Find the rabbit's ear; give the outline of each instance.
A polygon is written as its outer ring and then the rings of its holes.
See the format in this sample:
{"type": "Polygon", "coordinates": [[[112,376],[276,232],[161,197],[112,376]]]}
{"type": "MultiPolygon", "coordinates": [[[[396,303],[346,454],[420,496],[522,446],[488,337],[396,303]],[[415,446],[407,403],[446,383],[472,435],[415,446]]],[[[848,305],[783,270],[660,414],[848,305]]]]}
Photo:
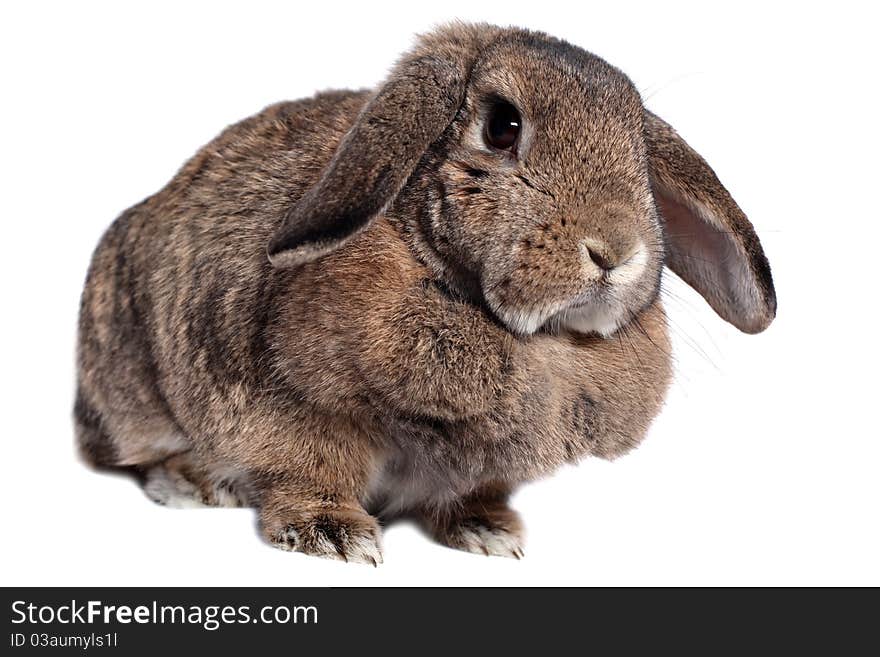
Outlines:
{"type": "Polygon", "coordinates": [[[366,227],[392,202],[429,146],[438,139],[451,122],[463,102],[469,72],[477,55],[479,40],[459,27],[425,37],[417,48],[400,62],[361,112],[339,146],[319,180],[290,209],[268,246],[268,256],[275,266],[293,266],[313,260],[340,247],[366,227]]]}
{"type": "Polygon", "coordinates": [[[711,168],[669,125],[652,113],[646,111],[644,120],[646,144],[652,187],[665,232],[667,248],[667,265],[701,294],[720,316],[744,332],[755,333],[763,331],[776,315],[776,297],[769,265],[753,227],[726,189],[721,184],[711,168]]]}

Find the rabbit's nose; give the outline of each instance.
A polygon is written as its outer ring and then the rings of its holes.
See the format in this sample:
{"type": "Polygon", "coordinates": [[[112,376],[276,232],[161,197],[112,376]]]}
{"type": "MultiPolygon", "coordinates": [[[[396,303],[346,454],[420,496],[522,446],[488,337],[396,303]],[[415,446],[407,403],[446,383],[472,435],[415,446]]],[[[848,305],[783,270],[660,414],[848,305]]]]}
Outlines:
{"type": "Polygon", "coordinates": [[[581,242],[582,253],[591,261],[602,270],[606,272],[610,271],[620,264],[620,260],[612,249],[606,244],[597,240],[590,239],[586,239],[581,242]]]}
{"type": "Polygon", "coordinates": [[[587,252],[591,260],[602,269],[606,271],[613,269],[615,265],[607,258],[599,252],[588,246],[586,246],[587,252]]]}

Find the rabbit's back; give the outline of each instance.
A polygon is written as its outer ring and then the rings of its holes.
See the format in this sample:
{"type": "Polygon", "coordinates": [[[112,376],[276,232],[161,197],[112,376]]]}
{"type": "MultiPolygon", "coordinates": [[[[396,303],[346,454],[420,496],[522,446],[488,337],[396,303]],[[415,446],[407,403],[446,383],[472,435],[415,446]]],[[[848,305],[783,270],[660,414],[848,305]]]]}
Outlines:
{"type": "Polygon", "coordinates": [[[265,353],[264,334],[274,305],[272,297],[289,273],[272,269],[265,255],[266,242],[290,204],[314,182],[367,97],[365,92],[328,92],[306,100],[276,104],[230,127],[200,150],[161,191],[123,213],[104,234],[93,256],[81,304],[79,340],[80,376],[76,412],[81,444],[89,459],[107,465],[132,465],[179,451],[196,413],[209,421],[213,413],[204,396],[227,399],[243,388],[266,390],[272,388],[272,373],[265,353]],[[126,436],[124,444],[111,437],[126,436]]]}

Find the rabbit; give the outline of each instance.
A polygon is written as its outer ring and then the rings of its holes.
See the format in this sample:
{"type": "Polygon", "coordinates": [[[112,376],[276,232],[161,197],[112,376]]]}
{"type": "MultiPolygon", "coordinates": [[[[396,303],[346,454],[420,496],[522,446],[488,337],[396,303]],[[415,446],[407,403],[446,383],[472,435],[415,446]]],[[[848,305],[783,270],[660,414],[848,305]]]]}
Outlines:
{"type": "Polygon", "coordinates": [[[697,290],[721,317],[746,333],[762,332],[776,316],[776,299],[770,268],[753,227],[705,161],[668,124],[645,108],[636,87],[624,74],[593,54],[538,31],[454,22],[421,36],[375,90],[321,92],[308,99],[279,103],[228,128],[196,154],[162,190],[126,211],[109,227],[93,255],[81,302],[74,420],[80,452],[92,466],[136,472],[149,498],[170,506],[254,506],[264,539],[280,549],[374,565],[382,561],[380,518],[413,517],[443,545],[480,554],[522,557],[524,528],[508,500],[518,486],[588,456],[612,459],[637,446],[660,409],[671,378],[670,342],[659,291],[665,265],[697,290]]]}

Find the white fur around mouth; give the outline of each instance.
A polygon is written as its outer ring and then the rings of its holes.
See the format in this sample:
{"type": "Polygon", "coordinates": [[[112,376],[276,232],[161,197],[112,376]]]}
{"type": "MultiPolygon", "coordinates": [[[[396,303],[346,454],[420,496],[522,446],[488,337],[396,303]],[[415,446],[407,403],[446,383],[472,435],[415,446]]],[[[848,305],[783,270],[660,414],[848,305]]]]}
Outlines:
{"type": "Polygon", "coordinates": [[[538,331],[552,313],[524,310],[501,306],[494,309],[500,320],[513,332],[522,335],[531,335],[538,331]]]}
{"type": "MultiPolygon", "coordinates": [[[[567,331],[584,334],[597,334],[605,338],[610,337],[627,322],[632,313],[623,302],[616,300],[616,296],[631,297],[649,264],[649,254],[643,244],[639,244],[632,254],[623,262],[607,273],[604,282],[600,284],[595,272],[588,272],[587,276],[596,283],[593,293],[581,295],[575,299],[534,307],[520,308],[508,306],[501,302],[494,289],[490,287],[485,293],[486,300],[498,317],[511,331],[523,335],[531,335],[543,327],[551,331],[567,331]],[[614,291],[611,295],[604,294],[602,290],[614,291]]],[[[589,259],[585,258],[584,267],[598,269],[589,259]]]]}
{"type": "Polygon", "coordinates": [[[561,329],[573,332],[586,334],[595,333],[607,338],[614,334],[621,326],[622,314],[603,302],[574,308],[566,309],[550,320],[561,329]]]}
{"type": "Polygon", "coordinates": [[[605,302],[598,301],[549,312],[545,309],[541,311],[532,311],[503,307],[495,309],[496,314],[511,331],[523,335],[532,335],[543,327],[551,331],[567,331],[585,334],[594,333],[606,338],[614,334],[621,326],[627,313],[625,309],[605,302]]]}

